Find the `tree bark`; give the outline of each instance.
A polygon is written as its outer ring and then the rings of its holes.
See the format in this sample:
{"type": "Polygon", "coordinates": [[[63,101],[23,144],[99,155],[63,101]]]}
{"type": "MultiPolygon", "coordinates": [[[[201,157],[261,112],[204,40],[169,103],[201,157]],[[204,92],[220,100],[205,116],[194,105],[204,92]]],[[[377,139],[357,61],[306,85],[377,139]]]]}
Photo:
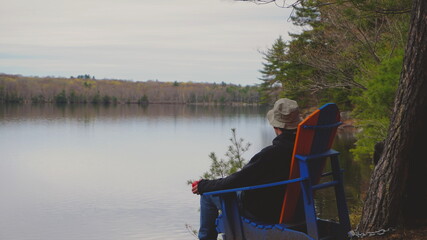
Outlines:
{"type": "Polygon", "coordinates": [[[384,151],[371,177],[371,181],[358,230],[361,232],[374,231],[384,228],[393,227],[403,227],[414,224],[418,220],[425,220],[427,213],[426,207],[427,203],[427,101],[427,0],[414,0],[409,33],[402,71],[394,105],[394,109],[388,134],[385,144],[384,151]]]}

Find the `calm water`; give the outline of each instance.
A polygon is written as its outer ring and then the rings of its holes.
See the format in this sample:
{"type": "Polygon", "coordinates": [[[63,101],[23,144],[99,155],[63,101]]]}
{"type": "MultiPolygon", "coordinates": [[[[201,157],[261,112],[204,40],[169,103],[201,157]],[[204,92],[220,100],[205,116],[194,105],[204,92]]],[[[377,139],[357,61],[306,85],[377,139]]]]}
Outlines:
{"type": "MultiPolygon", "coordinates": [[[[198,228],[198,197],[192,194],[186,180],[198,178],[209,167],[210,161],[208,154],[215,151],[220,157],[225,153],[232,128],[236,128],[238,135],[253,144],[245,156],[247,160],[262,148],[270,144],[274,134],[265,119],[266,109],[255,107],[212,107],[173,105],[152,105],[145,107],[130,105],[104,107],[82,106],[58,107],[54,105],[33,106],[29,105],[10,106],[0,105],[0,189],[2,193],[0,200],[0,239],[11,240],[75,240],[192,239],[184,224],[198,228]]],[[[352,134],[341,133],[337,140],[336,148],[343,152],[342,163],[346,170],[346,187],[349,203],[353,205],[360,202],[360,190],[367,182],[370,166],[366,163],[354,163],[346,151],[353,141],[352,134]]],[[[334,217],[333,198],[330,193],[321,194],[318,207],[326,217],[334,217]]]]}

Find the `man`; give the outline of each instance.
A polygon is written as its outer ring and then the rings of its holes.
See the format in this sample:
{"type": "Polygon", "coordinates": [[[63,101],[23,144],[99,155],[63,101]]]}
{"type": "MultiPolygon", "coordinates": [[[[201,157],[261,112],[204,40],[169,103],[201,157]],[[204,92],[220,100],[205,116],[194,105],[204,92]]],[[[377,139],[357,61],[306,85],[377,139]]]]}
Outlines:
{"type": "MultiPolygon", "coordinates": [[[[274,129],[276,135],[272,145],[265,148],[258,153],[239,171],[225,178],[213,180],[203,180],[197,181],[192,184],[192,192],[195,194],[202,194],[206,192],[221,190],[268,183],[286,180],[289,176],[290,166],[295,138],[296,129],[301,119],[297,102],[286,98],[282,98],[275,102],[273,109],[267,113],[267,119],[274,129]]],[[[242,213],[249,218],[267,223],[274,223],[278,222],[283,199],[285,186],[279,186],[264,189],[245,191],[240,194],[239,198],[242,209],[242,213]]],[[[210,240],[217,239],[217,235],[215,223],[220,207],[219,198],[215,196],[208,196],[202,195],[200,200],[201,208],[199,239],[204,240],[210,240]]]]}

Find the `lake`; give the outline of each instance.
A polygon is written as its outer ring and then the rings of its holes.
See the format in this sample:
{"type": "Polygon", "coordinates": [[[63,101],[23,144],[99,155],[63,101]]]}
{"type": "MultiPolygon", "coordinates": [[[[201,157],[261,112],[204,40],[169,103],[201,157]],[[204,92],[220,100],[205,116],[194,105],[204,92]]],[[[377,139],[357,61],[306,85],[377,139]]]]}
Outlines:
{"type": "MultiPolygon", "coordinates": [[[[79,105],[60,106],[46,104],[42,105],[0,105],[0,187],[2,194],[0,201],[0,239],[15,240],[78,240],[189,239],[193,238],[185,226],[190,225],[197,230],[199,215],[199,198],[191,193],[187,180],[198,178],[210,165],[209,153],[214,152],[222,158],[227,150],[232,127],[237,129],[237,135],[253,145],[244,156],[247,160],[264,147],[270,144],[275,135],[264,116],[268,109],[257,107],[230,107],[171,105],[150,105],[146,106],[130,105],[107,106],[79,105]]],[[[335,147],[342,152],[341,163],[345,170],[346,193],[351,209],[360,205],[360,194],[368,183],[370,171],[369,162],[354,162],[348,152],[354,141],[353,133],[344,131],[337,136],[335,147]]],[[[332,193],[319,194],[317,204],[321,217],[334,218],[335,212],[332,193]]]]}

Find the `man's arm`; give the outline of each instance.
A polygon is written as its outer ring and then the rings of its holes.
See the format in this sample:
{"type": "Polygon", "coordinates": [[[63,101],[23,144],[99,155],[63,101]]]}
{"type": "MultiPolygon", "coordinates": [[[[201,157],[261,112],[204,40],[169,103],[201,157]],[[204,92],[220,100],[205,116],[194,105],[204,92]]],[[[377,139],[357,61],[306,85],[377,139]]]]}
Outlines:
{"type": "Polygon", "coordinates": [[[248,164],[243,167],[240,171],[234,173],[227,177],[213,180],[209,180],[203,179],[198,182],[196,186],[192,188],[194,194],[201,194],[205,192],[215,191],[252,185],[257,184],[262,175],[265,174],[266,170],[269,164],[271,164],[269,160],[273,158],[269,155],[271,155],[271,151],[267,151],[268,147],[257,154],[250,160],[248,164]]]}

